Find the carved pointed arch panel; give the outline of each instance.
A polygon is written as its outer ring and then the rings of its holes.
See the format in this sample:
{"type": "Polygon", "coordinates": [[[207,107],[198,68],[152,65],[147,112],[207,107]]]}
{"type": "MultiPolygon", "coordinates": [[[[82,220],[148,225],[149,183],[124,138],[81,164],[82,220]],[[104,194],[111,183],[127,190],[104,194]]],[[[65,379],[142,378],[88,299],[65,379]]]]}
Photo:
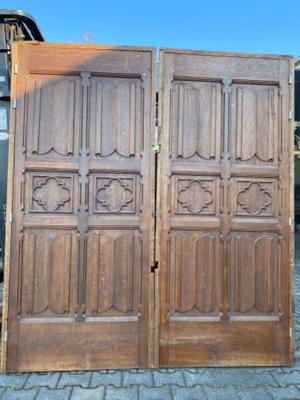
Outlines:
{"type": "Polygon", "coordinates": [[[172,114],[171,118],[172,122],[172,157],[176,160],[205,160],[210,161],[219,160],[220,156],[220,147],[221,127],[220,123],[221,109],[221,84],[213,82],[199,82],[175,80],[172,87],[172,106],[171,110],[172,114]]]}
{"type": "Polygon", "coordinates": [[[218,316],[221,294],[221,286],[220,275],[221,271],[220,256],[220,239],[217,233],[207,233],[203,232],[199,234],[192,232],[184,232],[186,233],[172,235],[171,242],[171,255],[169,267],[169,280],[170,284],[169,305],[170,316],[179,319],[186,316],[195,317],[199,317],[218,316]]]}
{"type": "Polygon", "coordinates": [[[79,148],[80,134],[80,100],[81,96],[80,83],[80,79],[75,76],[54,76],[32,75],[27,78],[26,91],[24,98],[24,151],[28,157],[34,156],[53,157],[72,157],[77,156],[79,148]]]}
{"type": "Polygon", "coordinates": [[[277,164],[279,156],[279,147],[281,139],[280,109],[281,105],[281,92],[278,86],[248,84],[237,84],[232,86],[231,107],[232,118],[231,122],[232,132],[232,150],[235,162],[241,162],[253,164],[277,164]]]}

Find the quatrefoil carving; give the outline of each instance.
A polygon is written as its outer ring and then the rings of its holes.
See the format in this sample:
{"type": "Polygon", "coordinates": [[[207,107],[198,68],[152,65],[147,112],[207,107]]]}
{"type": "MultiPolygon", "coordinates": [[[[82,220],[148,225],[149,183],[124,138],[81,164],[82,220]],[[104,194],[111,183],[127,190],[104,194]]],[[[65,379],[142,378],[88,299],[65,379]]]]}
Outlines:
{"type": "Polygon", "coordinates": [[[263,187],[259,183],[255,182],[250,182],[243,190],[238,193],[237,201],[240,206],[249,214],[254,215],[258,215],[269,206],[271,205],[272,201],[272,197],[270,193],[263,187]]]}
{"type": "Polygon", "coordinates": [[[129,187],[127,182],[118,178],[111,178],[108,182],[104,184],[97,190],[96,195],[96,199],[99,203],[107,208],[111,212],[119,212],[130,203],[133,199],[133,192],[129,187]]]}
{"type": "Polygon", "coordinates": [[[180,190],[177,197],[179,203],[190,212],[195,214],[199,214],[213,202],[213,195],[211,190],[209,187],[199,180],[191,180],[186,184],[185,188],[180,190]]]}
{"type": "Polygon", "coordinates": [[[48,177],[33,189],[32,199],[35,201],[47,211],[52,212],[56,211],[62,206],[70,200],[71,194],[69,188],[65,186],[65,182],[64,182],[56,177],[48,177]]]}

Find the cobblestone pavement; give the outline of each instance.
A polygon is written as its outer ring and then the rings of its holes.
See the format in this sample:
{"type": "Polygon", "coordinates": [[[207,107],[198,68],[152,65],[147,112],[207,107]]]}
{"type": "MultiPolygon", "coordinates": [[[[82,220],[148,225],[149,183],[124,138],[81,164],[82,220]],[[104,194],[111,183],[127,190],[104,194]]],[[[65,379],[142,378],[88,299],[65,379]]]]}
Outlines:
{"type": "Polygon", "coordinates": [[[300,250],[297,259],[296,289],[295,293],[296,305],[295,309],[296,317],[296,365],[292,368],[281,367],[271,368],[202,368],[162,369],[148,370],[144,369],[118,370],[101,370],[94,372],[30,373],[6,374],[0,375],[0,400],[7,400],[203,400],[269,400],[274,399],[278,400],[295,399],[300,400],[300,262],[300,250]]]}

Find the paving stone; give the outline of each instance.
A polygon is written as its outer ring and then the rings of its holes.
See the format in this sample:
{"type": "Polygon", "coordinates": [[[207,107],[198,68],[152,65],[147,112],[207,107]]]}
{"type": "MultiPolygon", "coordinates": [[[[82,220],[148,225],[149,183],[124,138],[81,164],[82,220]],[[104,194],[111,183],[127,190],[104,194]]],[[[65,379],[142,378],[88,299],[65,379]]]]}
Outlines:
{"type": "Polygon", "coordinates": [[[206,372],[198,373],[189,373],[185,372],[184,374],[184,378],[187,386],[200,385],[206,384],[209,385],[214,385],[215,383],[214,377],[212,372],[212,368],[206,372]]]}
{"type": "Polygon", "coordinates": [[[147,386],[152,386],[154,385],[152,373],[151,371],[146,371],[142,373],[130,373],[126,371],[124,371],[123,376],[122,386],[135,385],[139,384],[143,384],[147,386]]]}
{"type": "Polygon", "coordinates": [[[38,390],[37,388],[29,390],[15,390],[12,388],[7,387],[9,388],[4,389],[1,396],[0,395],[1,400],[34,400],[36,396],[38,390]]]}
{"type": "Polygon", "coordinates": [[[24,388],[28,389],[31,388],[44,386],[50,388],[48,389],[52,389],[56,388],[60,375],[60,373],[33,373],[29,375],[29,376],[24,387],[24,388]]]}
{"type": "MultiPolygon", "coordinates": [[[[139,400],[172,400],[170,387],[166,385],[159,387],[155,387],[149,388],[151,387],[140,386],[139,391],[139,400]]],[[[110,400],[110,398],[107,398],[107,400],[110,400]]]]}
{"type": "Polygon", "coordinates": [[[112,387],[108,386],[106,391],[105,400],[137,400],[138,398],[138,388],[137,386],[133,386],[129,388],[120,388],[112,387]]]}
{"type": "Polygon", "coordinates": [[[251,373],[247,373],[240,371],[241,372],[229,373],[214,373],[215,383],[219,386],[226,386],[231,385],[236,386],[247,387],[263,385],[271,385],[275,387],[279,385],[278,384],[274,377],[270,373],[264,372],[266,373],[255,374],[251,373]]]}
{"type": "Polygon", "coordinates": [[[206,396],[203,387],[199,386],[199,385],[191,387],[178,387],[172,384],[171,388],[174,400],[199,400],[206,399],[206,396]]]}
{"type": "Polygon", "coordinates": [[[300,398],[300,391],[293,385],[292,385],[285,388],[267,388],[267,392],[271,394],[273,399],[276,400],[299,400],[300,398]]]}
{"type": "Polygon", "coordinates": [[[206,386],[204,386],[204,390],[209,400],[226,400],[237,399],[237,394],[235,388],[229,386],[225,388],[214,388],[206,386]]]}
{"type": "Polygon", "coordinates": [[[27,374],[0,374],[0,387],[11,387],[14,389],[19,389],[23,388],[24,385],[29,375],[29,374],[25,373],[27,374]]]}
{"type": "Polygon", "coordinates": [[[253,387],[251,388],[236,388],[237,392],[239,396],[240,400],[272,400],[273,398],[271,394],[267,392],[266,388],[262,387],[253,387]]]}
{"type": "Polygon", "coordinates": [[[40,388],[40,389],[37,396],[35,400],[68,400],[70,396],[72,388],[70,387],[62,389],[54,389],[50,390],[47,388],[42,387],[44,388],[40,388]]]}
{"type": "Polygon", "coordinates": [[[121,373],[122,372],[118,371],[117,372],[106,374],[95,372],[92,373],[92,376],[90,386],[91,388],[104,385],[108,385],[121,386],[121,373]]]}
{"type": "Polygon", "coordinates": [[[68,386],[79,386],[83,388],[87,388],[89,385],[90,380],[92,372],[86,372],[82,374],[79,374],[62,373],[58,383],[56,387],[61,388],[68,386]]]}
{"type": "Polygon", "coordinates": [[[70,400],[103,400],[104,398],[105,387],[100,387],[92,389],[85,389],[78,387],[74,387],[73,390],[72,395],[70,400]]]}
{"type": "Polygon", "coordinates": [[[300,386],[300,373],[293,371],[294,372],[286,373],[276,373],[278,374],[273,373],[273,375],[280,386],[286,386],[292,384],[299,384],[300,386]]]}
{"type": "Polygon", "coordinates": [[[154,381],[154,385],[156,386],[160,386],[166,384],[176,384],[180,386],[185,386],[185,383],[183,378],[183,374],[181,371],[165,374],[158,371],[153,371],[154,381]]]}

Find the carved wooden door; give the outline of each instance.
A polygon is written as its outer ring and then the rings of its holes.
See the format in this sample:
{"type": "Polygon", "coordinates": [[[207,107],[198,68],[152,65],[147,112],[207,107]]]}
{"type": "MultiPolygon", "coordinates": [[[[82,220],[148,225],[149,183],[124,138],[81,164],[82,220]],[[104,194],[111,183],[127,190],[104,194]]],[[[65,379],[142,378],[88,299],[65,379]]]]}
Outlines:
{"type": "Polygon", "coordinates": [[[289,112],[293,108],[290,81],[293,65],[289,57],[261,56],[164,50],[161,54],[161,141],[159,193],[159,228],[158,243],[160,247],[160,347],[159,362],[161,366],[289,364],[293,358],[291,295],[291,280],[293,249],[289,219],[293,214],[291,193],[292,183],[292,133],[289,112]]]}
{"type": "Polygon", "coordinates": [[[149,321],[149,266],[152,262],[152,211],[153,181],[152,142],[154,98],[153,66],[155,62],[155,54],[152,49],[142,48],[39,44],[25,44],[15,45],[13,88],[16,110],[13,177],[12,192],[13,216],[11,243],[7,371],[83,369],[148,366],[149,321]]]}

